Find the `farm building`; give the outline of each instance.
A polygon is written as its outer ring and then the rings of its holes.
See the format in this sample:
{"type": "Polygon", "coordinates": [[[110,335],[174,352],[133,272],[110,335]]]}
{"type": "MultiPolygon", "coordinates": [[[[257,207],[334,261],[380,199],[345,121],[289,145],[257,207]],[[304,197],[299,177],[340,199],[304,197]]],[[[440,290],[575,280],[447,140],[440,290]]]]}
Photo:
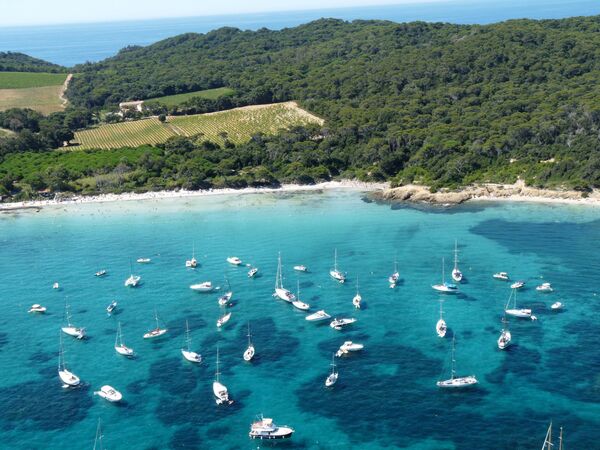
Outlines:
{"type": "Polygon", "coordinates": [[[139,100],[141,101],[135,101],[123,102],[119,103],[119,107],[122,113],[123,112],[134,110],[140,112],[142,112],[144,100],[139,100]]]}

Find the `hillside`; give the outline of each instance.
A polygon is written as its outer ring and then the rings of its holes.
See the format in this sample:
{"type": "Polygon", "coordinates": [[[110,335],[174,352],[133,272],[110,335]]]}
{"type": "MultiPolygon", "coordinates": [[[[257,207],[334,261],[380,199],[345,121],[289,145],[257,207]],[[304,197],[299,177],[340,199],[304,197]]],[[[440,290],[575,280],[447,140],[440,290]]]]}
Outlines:
{"type": "Polygon", "coordinates": [[[61,66],[21,53],[15,52],[0,52],[0,72],[45,72],[60,73],[65,72],[68,70],[61,66]]]}
{"type": "Polygon", "coordinates": [[[63,73],[19,72],[0,72],[0,111],[7,110],[13,108],[27,108],[35,110],[45,114],[61,111],[64,109],[64,103],[61,95],[63,92],[67,74],[63,73]]]}

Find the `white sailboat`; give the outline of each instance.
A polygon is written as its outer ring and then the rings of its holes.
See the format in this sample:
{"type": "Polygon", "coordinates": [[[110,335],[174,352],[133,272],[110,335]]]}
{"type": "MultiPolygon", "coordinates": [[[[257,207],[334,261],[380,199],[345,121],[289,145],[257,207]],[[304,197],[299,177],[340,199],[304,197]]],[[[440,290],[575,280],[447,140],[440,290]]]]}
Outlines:
{"type": "Polygon", "coordinates": [[[394,272],[388,277],[388,281],[391,289],[395,288],[400,278],[400,275],[398,269],[397,258],[394,262],[394,272]]]}
{"type": "Polygon", "coordinates": [[[436,324],[436,331],[438,336],[442,338],[445,337],[447,330],[447,326],[445,321],[443,318],[443,309],[442,305],[444,301],[440,300],[440,317],[436,324]]]}
{"type": "Polygon", "coordinates": [[[437,386],[443,388],[460,388],[465,387],[472,386],[478,383],[478,381],[474,375],[459,377],[455,377],[455,341],[453,337],[452,345],[451,368],[451,378],[446,380],[441,380],[436,383],[437,386]]]}
{"type": "Polygon", "coordinates": [[[117,353],[124,356],[130,357],[134,356],[134,352],[132,348],[127,347],[123,342],[122,337],[122,332],[120,322],[118,322],[117,335],[116,335],[114,348],[117,353]]]}
{"type": "Polygon", "coordinates": [[[163,335],[169,330],[160,328],[157,313],[155,309],[155,318],[156,328],[149,331],[143,335],[144,340],[145,339],[149,339],[158,337],[163,335]]]}
{"type": "Polygon", "coordinates": [[[439,292],[450,294],[454,294],[458,292],[458,288],[456,284],[445,282],[445,261],[442,257],[442,284],[431,285],[433,289],[439,292]]]}
{"type": "Polygon", "coordinates": [[[296,300],[293,301],[292,304],[294,307],[302,311],[307,311],[310,309],[310,305],[300,300],[299,287],[299,279],[297,282],[297,289],[296,300]]]}
{"type": "Polygon", "coordinates": [[[296,297],[288,290],[283,287],[282,274],[281,254],[279,252],[278,257],[278,265],[276,277],[275,290],[273,296],[283,300],[291,303],[296,300],[296,297]]]}
{"type": "Polygon", "coordinates": [[[250,326],[248,322],[248,346],[243,355],[243,359],[248,362],[252,360],[255,355],[255,348],[251,340],[250,326]]]}
{"type": "Polygon", "coordinates": [[[507,321],[505,317],[502,320],[503,324],[503,328],[499,337],[497,343],[499,349],[503,350],[509,346],[511,341],[512,337],[511,333],[508,328],[508,319],[507,321]]]}
{"type": "Polygon", "coordinates": [[[347,280],[345,274],[338,270],[337,263],[337,247],[334,252],[334,266],[330,271],[330,276],[337,281],[341,283],[343,283],[347,280]]]}
{"type": "Polygon", "coordinates": [[[334,359],[335,355],[336,354],[332,355],[332,364],[331,362],[332,369],[331,373],[328,376],[325,381],[325,385],[326,387],[330,387],[334,385],[337,382],[339,373],[335,370],[336,367],[334,359]]]}
{"type": "Polygon", "coordinates": [[[455,240],[454,261],[454,267],[452,271],[452,279],[457,282],[461,282],[463,278],[463,273],[459,270],[458,265],[458,255],[457,244],[457,240],[455,240]]]}
{"type": "Polygon", "coordinates": [[[76,375],[67,369],[65,360],[64,356],[64,352],[62,340],[62,335],[59,334],[59,341],[60,343],[58,367],[58,373],[59,377],[63,384],[63,388],[74,387],[80,385],[80,378],[76,375]]]}
{"type": "Polygon", "coordinates": [[[192,257],[190,260],[186,260],[185,264],[186,268],[196,268],[198,263],[197,264],[197,260],[195,257],[195,242],[193,245],[193,252],[192,257]]]}
{"type": "Polygon", "coordinates": [[[232,404],[234,400],[230,400],[227,387],[220,382],[219,361],[219,349],[217,346],[217,355],[216,366],[215,379],[213,382],[213,392],[217,405],[226,404],[232,404]]]}
{"type": "Polygon", "coordinates": [[[228,279],[226,277],[226,281],[227,289],[226,293],[219,297],[218,302],[219,306],[223,307],[227,306],[233,295],[228,279]]]}
{"type": "Polygon", "coordinates": [[[359,284],[358,277],[357,275],[356,286],[356,295],[353,297],[352,302],[352,303],[356,309],[361,309],[361,307],[362,297],[359,292],[359,284]]]}
{"type": "Polygon", "coordinates": [[[78,339],[83,339],[86,335],[85,328],[75,327],[71,322],[71,317],[69,305],[65,302],[65,317],[67,322],[66,326],[61,327],[61,330],[66,334],[74,337],[78,339]]]}
{"type": "Polygon", "coordinates": [[[532,313],[532,309],[521,308],[517,308],[516,303],[517,289],[512,289],[511,293],[507,302],[505,306],[505,314],[520,318],[529,318],[534,321],[536,318],[532,313]],[[509,308],[512,299],[513,303],[511,308],[509,308]]]}
{"type": "Polygon", "coordinates": [[[195,363],[200,363],[202,359],[200,354],[197,353],[190,350],[191,340],[188,320],[186,320],[186,348],[181,348],[181,352],[184,358],[188,361],[195,363]]]}
{"type": "MultiPolygon", "coordinates": [[[[551,422],[547,431],[547,433],[541,450],[552,450],[554,449],[554,445],[552,441],[552,422],[551,422]]],[[[563,429],[564,428],[560,427],[559,442],[558,450],[563,450],[563,429]]]]}
{"type": "Polygon", "coordinates": [[[132,265],[130,260],[130,276],[126,279],[124,283],[125,287],[137,287],[141,279],[141,276],[135,275],[133,273],[132,265]]]}
{"type": "Polygon", "coordinates": [[[216,325],[220,328],[230,320],[232,312],[229,312],[220,317],[217,321],[216,325]]]}

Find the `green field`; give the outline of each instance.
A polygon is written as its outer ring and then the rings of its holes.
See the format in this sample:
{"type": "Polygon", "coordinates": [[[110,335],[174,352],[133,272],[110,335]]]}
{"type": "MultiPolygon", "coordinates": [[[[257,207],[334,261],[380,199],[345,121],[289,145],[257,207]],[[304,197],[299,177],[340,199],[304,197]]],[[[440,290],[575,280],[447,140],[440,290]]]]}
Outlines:
{"type": "Polygon", "coordinates": [[[224,139],[223,132],[226,138],[235,143],[246,142],[256,133],[272,134],[281,129],[286,129],[292,126],[313,123],[323,124],[322,120],[300,108],[293,102],[277,104],[244,107],[221,112],[188,116],[170,116],[165,124],[160,123],[157,118],[152,118],[143,120],[104,125],[75,133],[75,141],[80,144],[76,149],[102,148],[107,149],[128,146],[134,147],[145,144],[157,144],[165,141],[170,137],[178,135],[188,136],[199,135],[204,139],[223,144],[224,139]]]}
{"type": "Polygon", "coordinates": [[[11,89],[34,88],[62,85],[67,77],[67,74],[61,73],[44,73],[22,72],[0,72],[0,89],[11,89]]]}
{"type": "Polygon", "coordinates": [[[232,89],[225,87],[212,89],[179,94],[154,98],[146,100],[146,102],[158,102],[168,106],[176,106],[183,103],[192,98],[197,97],[213,100],[220,97],[232,95],[235,91],[232,89]]]}

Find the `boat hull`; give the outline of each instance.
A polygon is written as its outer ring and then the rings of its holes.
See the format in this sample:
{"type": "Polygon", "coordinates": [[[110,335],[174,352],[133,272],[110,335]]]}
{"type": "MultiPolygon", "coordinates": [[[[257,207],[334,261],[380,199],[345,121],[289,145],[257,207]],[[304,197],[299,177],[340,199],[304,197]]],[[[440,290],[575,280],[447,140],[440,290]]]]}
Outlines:
{"type": "Polygon", "coordinates": [[[530,318],[532,317],[532,313],[531,309],[508,309],[504,312],[508,315],[510,315],[514,317],[523,318],[530,318]]]}
{"type": "Polygon", "coordinates": [[[243,355],[243,359],[246,361],[250,361],[254,358],[255,354],[255,349],[253,346],[249,346],[246,350],[243,355]]]}
{"type": "Polygon", "coordinates": [[[115,351],[119,354],[125,356],[133,356],[134,352],[133,349],[131,349],[123,345],[119,346],[118,344],[116,347],[115,345],[115,351]]]}
{"type": "Polygon", "coordinates": [[[59,377],[63,383],[64,385],[74,387],[74,386],[78,386],[80,383],[80,379],[76,375],[65,369],[66,370],[61,370],[57,373],[59,373],[59,377]]]}
{"type": "Polygon", "coordinates": [[[280,299],[290,303],[296,300],[296,299],[295,295],[286,289],[284,288],[276,288],[275,291],[275,296],[280,299]]]}
{"type": "Polygon", "coordinates": [[[184,358],[188,361],[194,363],[200,363],[201,361],[201,357],[198,353],[191,351],[189,351],[182,349],[181,352],[184,358]]]}
{"type": "Polygon", "coordinates": [[[436,385],[441,388],[464,388],[476,385],[479,381],[473,376],[469,376],[465,377],[459,377],[451,379],[436,382],[436,385]]]}

